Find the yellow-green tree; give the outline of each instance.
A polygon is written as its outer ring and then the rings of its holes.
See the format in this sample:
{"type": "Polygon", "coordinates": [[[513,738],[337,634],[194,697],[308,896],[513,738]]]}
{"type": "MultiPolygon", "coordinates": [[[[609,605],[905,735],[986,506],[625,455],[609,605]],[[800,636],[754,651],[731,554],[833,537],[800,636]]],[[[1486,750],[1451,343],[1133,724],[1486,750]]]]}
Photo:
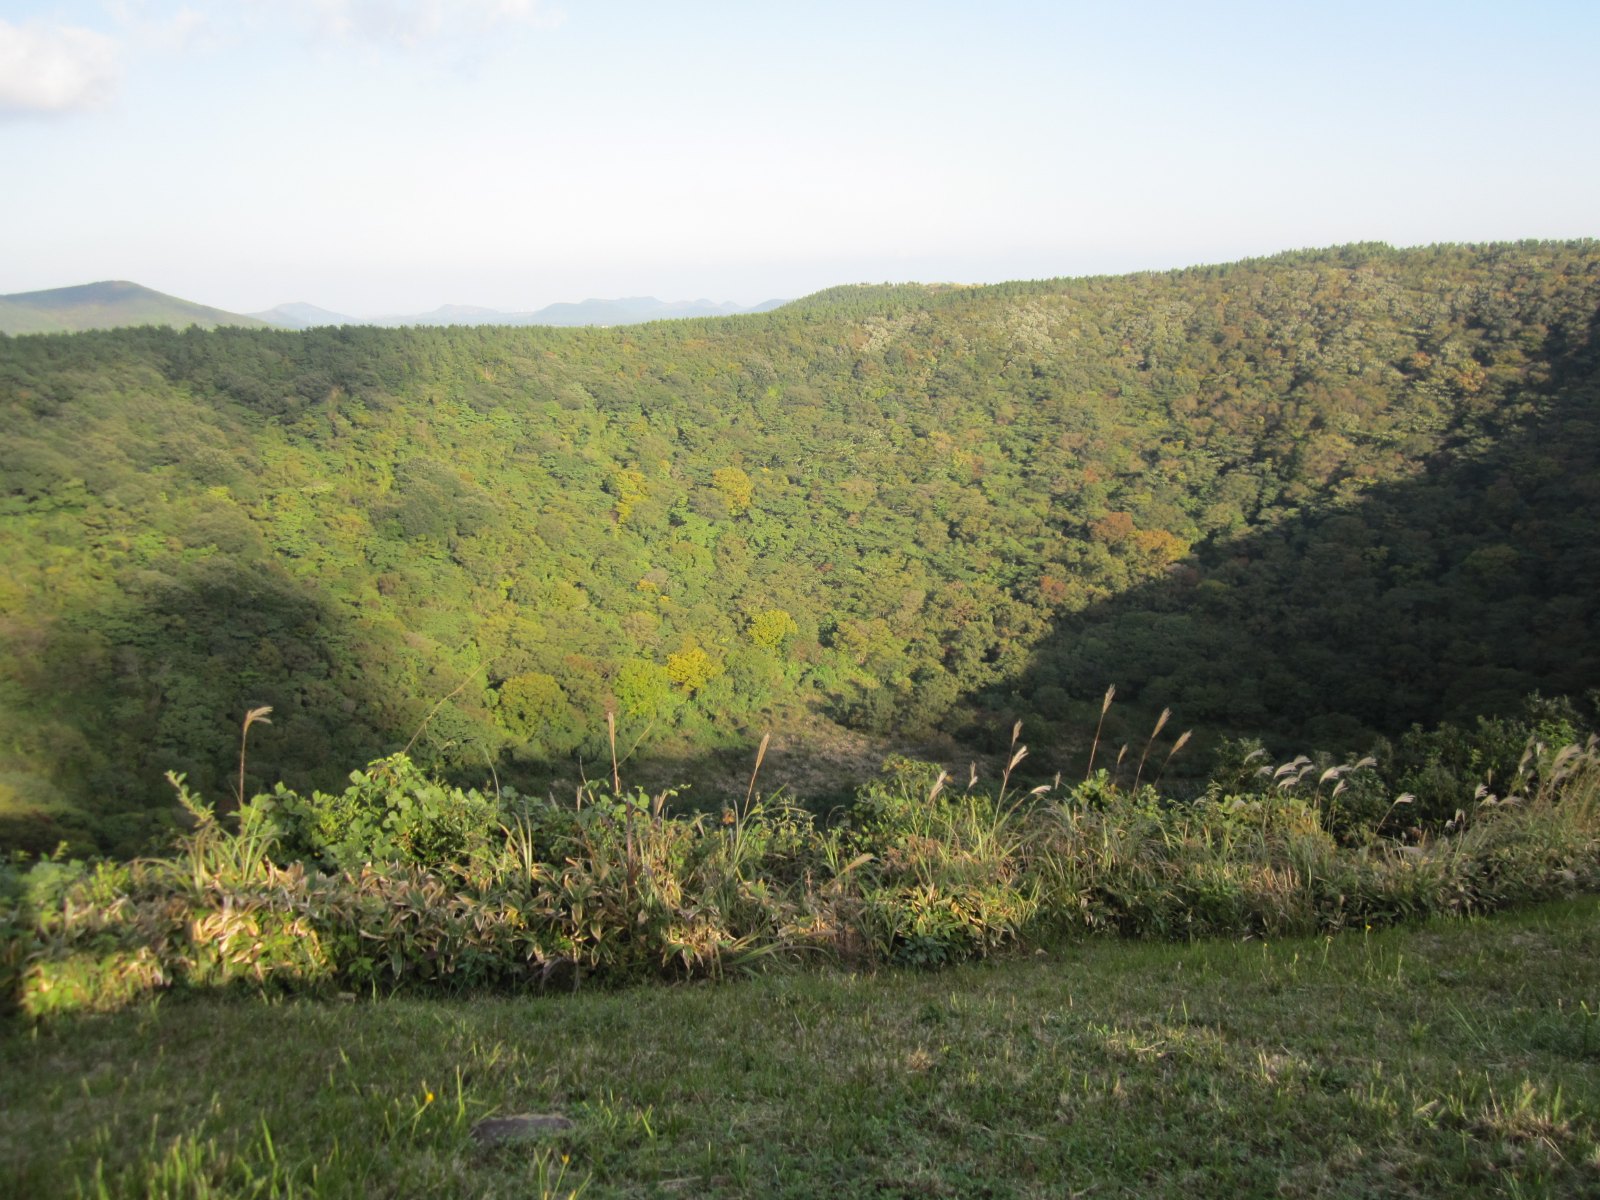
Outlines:
{"type": "Polygon", "coordinates": [[[723,667],[693,640],[686,642],[680,650],[667,656],[666,672],[671,680],[689,694],[694,694],[712,679],[722,673],[723,667]]]}
{"type": "Polygon", "coordinates": [[[732,514],[737,515],[747,510],[753,501],[754,485],[747,473],[736,465],[714,470],[712,474],[712,486],[718,492],[723,495],[732,514]]]}
{"type": "Polygon", "coordinates": [[[775,608],[760,612],[752,619],[749,631],[752,641],[763,648],[776,652],[781,651],[789,641],[798,634],[798,627],[791,614],[785,609],[775,608]]]}

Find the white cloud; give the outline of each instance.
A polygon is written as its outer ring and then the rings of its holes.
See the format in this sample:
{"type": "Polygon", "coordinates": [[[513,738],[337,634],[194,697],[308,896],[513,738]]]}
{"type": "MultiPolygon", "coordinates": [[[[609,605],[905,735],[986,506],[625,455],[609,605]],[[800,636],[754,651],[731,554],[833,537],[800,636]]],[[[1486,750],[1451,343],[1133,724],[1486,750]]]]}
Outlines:
{"type": "Polygon", "coordinates": [[[551,28],[561,23],[564,14],[539,0],[296,0],[294,6],[317,33],[342,39],[408,47],[486,33],[507,26],[551,28]]]}
{"type": "Polygon", "coordinates": [[[97,107],[109,99],[118,83],[118,46],[110,37],[79,27],[32,24],[17,26],[0,19],[0,115],[64,113],[97,107]]]}
{"type": "Polygon", "coordinates": [[[167,16],[140,20],[124,5],[112,8],[127,14],[124,19],[135,34],[142,47],[161,52],[181,54],[197,50],[213,48],[218,36],[218,24],[204,13],[185,6],[167,16]]]}

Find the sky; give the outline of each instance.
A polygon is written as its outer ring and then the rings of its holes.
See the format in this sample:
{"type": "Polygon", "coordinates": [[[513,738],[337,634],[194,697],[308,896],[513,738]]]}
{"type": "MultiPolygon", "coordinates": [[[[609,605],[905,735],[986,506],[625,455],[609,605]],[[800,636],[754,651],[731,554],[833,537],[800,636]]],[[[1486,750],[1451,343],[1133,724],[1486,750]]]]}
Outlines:
{"type": "Polygon", "coordinates": [[[992,281],[1168,268],[1354,241],[1421,243],[1600,236],[1600,156],[1594,152],[1600,5],[1587,0],[1212,3],[826,0],[0,0],[0,294],[120,278],[236,312],[300,300],[354,316],[420,312],[450,302],[525,312],[559,300],[643,295],[751,303],[859,281],[992,281]]]}

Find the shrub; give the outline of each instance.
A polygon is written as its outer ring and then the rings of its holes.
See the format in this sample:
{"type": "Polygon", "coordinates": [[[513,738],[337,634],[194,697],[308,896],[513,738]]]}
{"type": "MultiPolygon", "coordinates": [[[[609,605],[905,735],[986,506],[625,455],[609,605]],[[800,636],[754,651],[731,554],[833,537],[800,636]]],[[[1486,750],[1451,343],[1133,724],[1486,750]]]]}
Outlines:
{"type": "Polygon", "coordinates": [[[427,776],[403,752],[381,759],[350,775],[351,786],[340,794],[312,793],[308,798],[280,785],[272,793],[254,798],[242,820],[266,820],[283,856],[332,870],[353,870],[367,863],[402,863],[433,868],[463,863],[483,848],[502,815],[501,803],[473,791],[447,786],[427,776]]]}

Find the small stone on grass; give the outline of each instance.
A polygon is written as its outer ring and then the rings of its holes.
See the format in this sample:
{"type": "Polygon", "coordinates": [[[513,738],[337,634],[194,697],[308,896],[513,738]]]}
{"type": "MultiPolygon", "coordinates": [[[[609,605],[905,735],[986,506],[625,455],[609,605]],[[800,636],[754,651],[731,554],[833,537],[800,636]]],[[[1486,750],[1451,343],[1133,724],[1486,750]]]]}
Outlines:
{"type": "Polygon", "coordinates": [[[558,1134],[575,1129],[575,1123],[564,1115],[548,1114],[519,1114],[502,1117],[487,1118],[476,1123],[471,1130],[471,1136],[482,1145],[558,1134]]]}

